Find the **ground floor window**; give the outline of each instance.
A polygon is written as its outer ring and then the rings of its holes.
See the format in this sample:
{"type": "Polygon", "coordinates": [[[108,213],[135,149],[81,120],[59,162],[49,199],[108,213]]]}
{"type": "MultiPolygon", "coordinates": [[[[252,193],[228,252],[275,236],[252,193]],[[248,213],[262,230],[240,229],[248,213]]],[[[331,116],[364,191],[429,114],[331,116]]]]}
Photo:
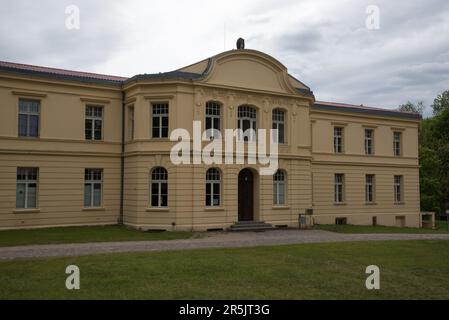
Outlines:
{"type": "Polygon", "coordinates": [[[16,194],[16,208],[21,209],[37,208],[37,199],[38,177],[38,168],[17,168],[16,194]]]}
{"type": "Polygon", "coordinates": [[[168,207],[168,174],[166,168],[159,167],[152,170],[151,175],[151,207],[168,207]]]}
{"type": "Polygon", "coordinates": [[[273,179],[273,201],[274,205],[284,205],[285,203],[285,175],[283,171],[279,170],[274,174],[273,179]]]}
{"type": "Polygon", "coordinates": [[[396,203],[401,203],[403,200],[403,196],[402,192],[403,188],[402,183],[403,185],[403,176],[399,175],[395,175],[394,178],[394,199],[396,203]]]}
{"type": "Polygon", "coordinates": [[[373,203],[374,201],[374,175],[366,175],[365,178],[365,201],[368,203],[373,203]]]}
{"type": "Polygon", "coordinates": [[[84,207],[88,208],[91,207],[102,207],[102,187],[103,169],[85,169],[85,173],[84,196],[84,207]]]}
{"type": "Polygon", "coordinates": [[[342,174],[335,174],[334,180],[335,178],[334,187],[334,199],[335,203],[340,203],[344,202],[344,175],[342,174]]]}
{"type": "Polygon", "coordinates": [[[216,207],[220,206],[220,202],[221,178],[220,172],[217,168],[212,168],[206,171],[206,206],[209,207],[216,207]]]}

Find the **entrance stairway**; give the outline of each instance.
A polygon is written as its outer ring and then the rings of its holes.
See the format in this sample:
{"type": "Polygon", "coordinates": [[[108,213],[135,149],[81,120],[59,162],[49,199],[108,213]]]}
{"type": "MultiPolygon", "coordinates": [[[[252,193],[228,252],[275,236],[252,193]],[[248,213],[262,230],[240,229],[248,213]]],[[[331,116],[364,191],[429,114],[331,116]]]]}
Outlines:
{"type": "Polygon", "coordinates": [[[248,221],[240,221],[230,226],[229,231],[262,231],[275,229],[272,225],[264,222],[248,221]]]}

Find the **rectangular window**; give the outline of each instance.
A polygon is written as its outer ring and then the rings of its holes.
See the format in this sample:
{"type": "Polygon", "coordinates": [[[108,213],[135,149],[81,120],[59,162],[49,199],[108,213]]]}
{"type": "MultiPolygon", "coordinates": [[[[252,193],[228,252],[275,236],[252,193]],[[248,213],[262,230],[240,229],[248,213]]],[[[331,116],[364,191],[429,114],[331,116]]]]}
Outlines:
{"type": "Polygon", "coordinates": [[[17,168],[16,193],[16,208],[21,209],[28,209],[37,208],[37,199],[38,177],[38,168],[17,168]]]}
{"type": "Polygon", "coordinates": [[[370,129],[365,129],[365,154],[370,155],[374,154],[374,130],[370,129]]]}
{"type": "Polygon", "coordinates": [[[335,193],[334,198],[335,203],[343,203],[344,201],[344,174],[335,174],[335,184],[334,189],[335,193]]]}
{"type": "Polygon", "coordinates": [[[135,126],[134,117],[134,106],[130,106],[128,109],[128,139],[130,140],[134,140],[134,124],[135,126]]]}
{"type": "Polygon", "coordinates": [[[284,144],[285,142],[285,113],[284,111],[279,109],[275,109],[272,113],[272,129],[274,130],[278,130],[277,132],[277,136],[274,136],[274,141],[280,144],[284,144]]]}
{"type": "Polygon", "coordinates": [[[393,149],[395,157],[396,156],[401,156],[401,147],[402,133],[400,132],[394,132],[393,145],[393,149]]]}
{"type": "Polygon", "coordinates": [[[19,137],[39,137],[39,128],[40,106],[40,101],[20,99],[19,102],[18,128],[18,133],[19,137]]]}
{"type": "Polygon", "coordinates": [[[375,179],[374,175],[366,175],[365,182],[365,200],[367,203],[371,203],[374,202],[374,187],[375,179]]]}
{"type": "Polygon", "coordinates": [[[334,152],[337,153],[343,153],[343,131],[344,131],[343,127],[334,127],[334,152]]]}
{"type": "Polygon", "coordinates": [[[85,173],[84,196],[84,207],[88,208],[91,207],[102,207],[102,183],[103,169],[85,169],[85,173]]]}
{"type": "Polygon", "coordinates": [[[102,133],[103,111],[103,107],[99,106],[86,106],[85,113],[85,140],[102,140],[102,133]]]}
{"type": "Polygon", "coordinates": [[[209,102],[207,103],[206,104],[206,111],[205,109],[206,115],[206,125],[205,123],[206,137],[209,139],[217,138],[216,135],[219,135],[220,129],[221,115],[221,111],[220,104],[215,102],[209,102]]]}
{"type": "Polygon", "coordinates": [[[402,193],[403,187],[403,176],[399,175],[395,175],[394,178],[394,199],[396,203],[400,203],[403,202],[403,191],[402,193]]]}
{"type": "Polygon", "coordinates": [[[156,103],[152,105],[152,138],[168,138],[169,120],[169,108],[168,103],[156,103]]]}

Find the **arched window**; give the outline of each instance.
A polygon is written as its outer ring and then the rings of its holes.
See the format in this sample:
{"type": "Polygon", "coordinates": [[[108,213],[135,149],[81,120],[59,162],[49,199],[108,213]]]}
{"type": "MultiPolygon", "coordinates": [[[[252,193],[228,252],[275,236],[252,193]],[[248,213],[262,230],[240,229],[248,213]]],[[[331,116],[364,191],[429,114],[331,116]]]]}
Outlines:
{"type": "Polygon", "coordinates": [[[211,101],[206,103],[205,116],[205,125],[206,135],[208,139],[218,138],[218,132],[220,132],[221,124],[221,107],[220,103],[211,101]]]}
{"type": "Polygon", "coordinates": [[[285,195],[286,191],[285,182],[285,173],[281,170],[279,170],[274,174],[273,179],[273,201],[274,205],[284,205],[285,203],[285,195]]]}
{"type": "Polygon", "coordinates": [[[277,108],[273,110],[272,115],[272,129],[276,129],[278,130],[278,134],[274,136],[274,141],[281,144],[281,143],[285,143],[285,113],[286,112],[281,109],[277,108]]]}
{"type": "Polygon", "coordinates": [[[206,176],[206,207],[216,207],[220,206],[221,199],[220,195],[221,187],[221,175],[219,170],[215,168],[207,169],[206,176]]]}
{"type": "Polygon", "coordinates": [[[161,167],[157,167],[152,170],[151,175],[151,207],[168,207],[168,174],[166,169],[161,167]]]}
{"type": "Polygon", "coordinates": [[[257,119],[257,111],[255,107],[246,105],[238,107],[238,129],[241,129],[243,132],[243,137],[238,137],[242,140],[247,141],[256,141],[257,119]]]}

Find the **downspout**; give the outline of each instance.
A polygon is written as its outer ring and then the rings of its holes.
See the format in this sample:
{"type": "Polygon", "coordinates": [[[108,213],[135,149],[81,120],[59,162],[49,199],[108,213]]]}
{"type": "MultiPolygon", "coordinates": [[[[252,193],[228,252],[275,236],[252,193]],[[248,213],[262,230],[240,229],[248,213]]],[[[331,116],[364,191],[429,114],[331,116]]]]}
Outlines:
{"type": "Polygon", "coordinates": [[[122,91],[122,99],[121,132],[121,148],[120,171],[120,207],[119,211],[118,224],[123,226],[124,222],[124,174],[125,152],[125,93],[126,92],[122,91]]]}

